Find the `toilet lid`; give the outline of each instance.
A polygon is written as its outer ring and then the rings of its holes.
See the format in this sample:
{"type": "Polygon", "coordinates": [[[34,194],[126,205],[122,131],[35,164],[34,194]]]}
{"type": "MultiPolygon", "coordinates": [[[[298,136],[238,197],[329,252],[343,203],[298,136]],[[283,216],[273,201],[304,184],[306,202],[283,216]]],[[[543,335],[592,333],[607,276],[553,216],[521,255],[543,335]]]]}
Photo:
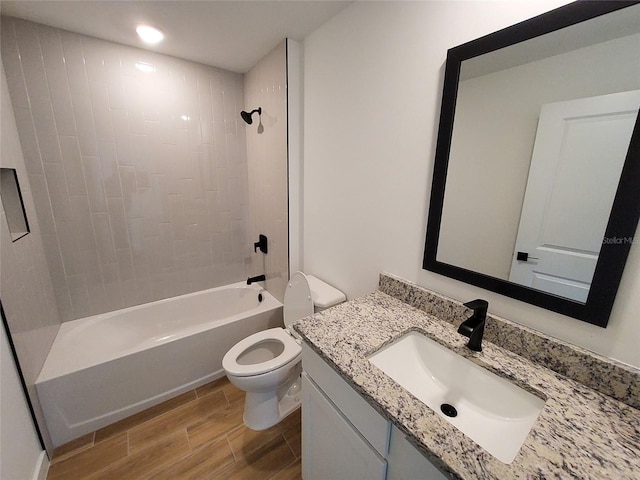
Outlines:
{"type": "Polygon", "coordinates": [[[292,324],[298,320],[314,313],[314,305],[311,292],[307,278],[302,272],[296,272],[291,278],[287,285],[284,297],[284,320],[285,326],[293,335],[295,333],[292,328],[292,324]]]}
{"type": "Polygon", "coordinates": [[[281,367],[292,361],[297,360],[301,354],[301,347],[283,328],[277,327],[255,333],[245,338],[233,346],[225,355],[222,362],[223,369],[229,374],[240,377],[245,376],[253,376],[269,372],[281,367]],[[274,358],[263,362],[243,364],[238,363],[238,358],[248,350],[255,348],[259,348],[261,343],[267,341],[277,341],[283,344],[283,351],[274,358]]]}

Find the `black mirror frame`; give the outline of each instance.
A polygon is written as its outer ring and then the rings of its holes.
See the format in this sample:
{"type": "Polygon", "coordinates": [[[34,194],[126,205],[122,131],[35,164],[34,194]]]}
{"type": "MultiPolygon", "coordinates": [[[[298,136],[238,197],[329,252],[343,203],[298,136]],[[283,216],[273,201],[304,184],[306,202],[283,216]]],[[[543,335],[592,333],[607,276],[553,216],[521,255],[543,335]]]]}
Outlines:
{"type": "Polygon", "coordinates": [[[437,261],[436,257],[440,230],[445,188],[454,121],[458,85],[462,61],[609,13],[624,8],[640,3],[640,0],[626,1],[603,1],[581,0],[448,50],[446,63],[443,94],[428,217],[423,264],[424,269],[574,318],[602,327],[607,325],[640,215],[640,197],[637,192],[640,181],[640,113],[636,121],[618,187],[605,233],[605,238],[622,240],[603,243],[586,303],[582,303],[445,263],[437,261]]]}

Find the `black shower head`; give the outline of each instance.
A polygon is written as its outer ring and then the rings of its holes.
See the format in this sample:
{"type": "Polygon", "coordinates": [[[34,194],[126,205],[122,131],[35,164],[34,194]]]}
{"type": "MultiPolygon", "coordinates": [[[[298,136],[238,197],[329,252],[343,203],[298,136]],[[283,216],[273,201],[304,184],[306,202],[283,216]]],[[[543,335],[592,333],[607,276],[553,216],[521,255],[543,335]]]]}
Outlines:
{"type": "Polygon", "coordinates": [[[244,121],[248,124],[252,124],[252,121],[251,114],[245,111],[241,111],[241,116],[244,121]]]}
{"type": "Polygon", "coordinates": [[[260,116],[261,114],[261,107],[258,108],[251,111],[252,112],[241,111],[241,116],[244,121],[251,126],[252,122],[252,115],[257,112],[260,116]]]}

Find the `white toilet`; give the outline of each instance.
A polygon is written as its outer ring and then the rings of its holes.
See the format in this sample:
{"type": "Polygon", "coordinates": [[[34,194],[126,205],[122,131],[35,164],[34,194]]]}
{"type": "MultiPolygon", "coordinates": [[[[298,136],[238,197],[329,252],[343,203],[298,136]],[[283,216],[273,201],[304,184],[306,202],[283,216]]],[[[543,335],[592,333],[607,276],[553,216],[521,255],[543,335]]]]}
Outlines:
{"type": "Polygon", "coordinates": [[[343,293],[315,277],[297,271],[291,278],[286,289],[284,299],[284,318],[285,328],[273,328],[253,334],[234,345],[225,355],[222,362],[223,367],[230,382],[246,393],[245,405],[243,418],[246,426],[254,430],[264,430],[276,424],[299,407],[301,390],[300,375],[302,370],[300,338],[291,325],[297,320],[345,301],[346,297],[343,293]]]}

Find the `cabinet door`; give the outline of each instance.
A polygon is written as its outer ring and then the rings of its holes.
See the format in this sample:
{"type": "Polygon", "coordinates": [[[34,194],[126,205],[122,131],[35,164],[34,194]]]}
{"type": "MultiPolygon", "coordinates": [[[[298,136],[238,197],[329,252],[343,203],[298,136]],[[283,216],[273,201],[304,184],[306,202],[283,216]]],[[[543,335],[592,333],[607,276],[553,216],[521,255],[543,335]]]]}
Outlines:
{"type": "Polygon", "coordinates": [[[444,473],[439,470],[410,443],[400,431],[394,425],[391,430],[390,452],[387,458],[389,463],[387,480],[447,480],[448,478],[444,473]]]}
{"type": "Polygon", "coordinates": [[[342,415],[324,395],[320,389],[311,381],[307,374],[303,372],[302,381],[303,387],[302,458],[303,480],[340,480],[344,479],[355,480],[384,480],[386,475],[386,463],[342,415]]]}
{"type": "Polygon", "coordinates": [[[316,385],[331,402],[334,406],[349,422],[368,443],[384,458],[388,452],[388,446],[391,423],[383,417],[366,401],[335,371],[316,353],[306,344],[306,343],[302,343],[303,369],[316,385]]]}

